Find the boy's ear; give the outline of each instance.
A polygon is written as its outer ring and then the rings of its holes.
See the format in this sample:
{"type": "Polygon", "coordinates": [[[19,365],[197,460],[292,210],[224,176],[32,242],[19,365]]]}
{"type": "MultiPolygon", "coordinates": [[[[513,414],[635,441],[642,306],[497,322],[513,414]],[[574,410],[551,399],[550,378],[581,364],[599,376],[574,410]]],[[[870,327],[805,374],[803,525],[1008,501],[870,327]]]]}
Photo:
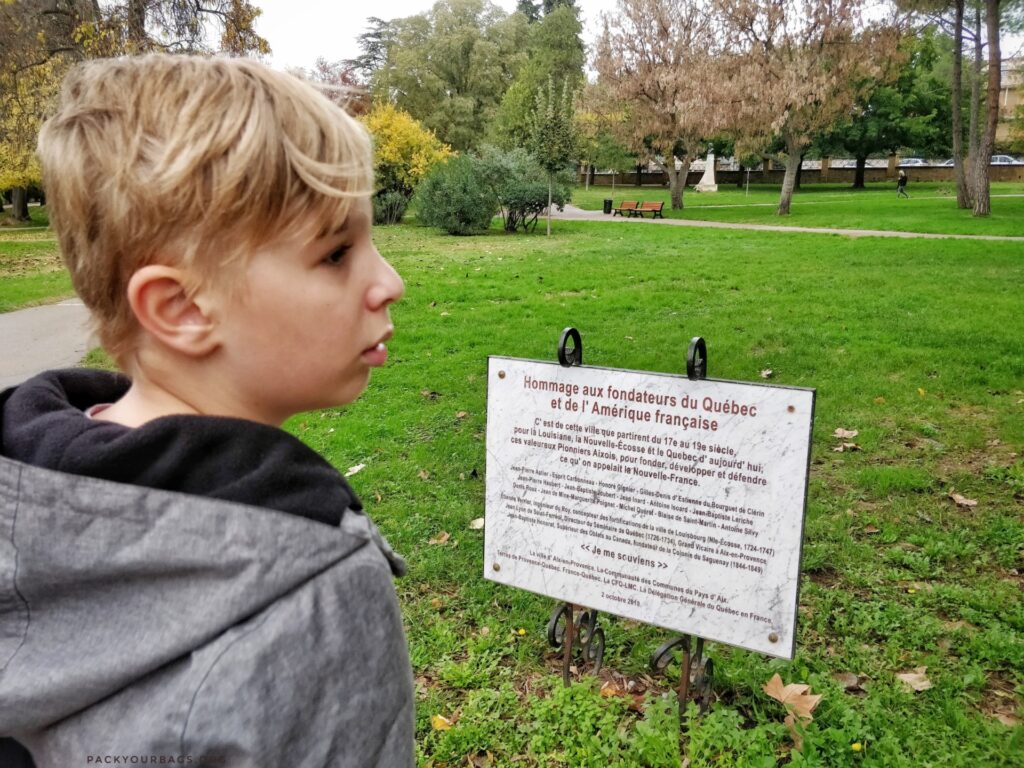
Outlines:
{"type": "Polygon", "coordinates": [[[214,332],[215,325],[203,300],[199,296],[189,297],[184,273],[179,269],[163,265],[147,265],[137,270],[130,279],[127,288],[129,303],[141,327],[165,345],[183,354],[193,357],[202,357],[215,350],[219,343],[214,332]]]}

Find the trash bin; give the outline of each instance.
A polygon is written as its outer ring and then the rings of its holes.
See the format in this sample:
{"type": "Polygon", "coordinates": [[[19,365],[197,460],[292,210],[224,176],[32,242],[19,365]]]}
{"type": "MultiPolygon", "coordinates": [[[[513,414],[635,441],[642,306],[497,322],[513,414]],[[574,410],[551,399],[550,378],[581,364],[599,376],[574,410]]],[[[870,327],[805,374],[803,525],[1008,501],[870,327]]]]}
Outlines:
{"type": "Polygon", "coordinates": [[[612,213],[613,199],[604,199],[603,204],[603,213],[608,214],[612,213]]]}

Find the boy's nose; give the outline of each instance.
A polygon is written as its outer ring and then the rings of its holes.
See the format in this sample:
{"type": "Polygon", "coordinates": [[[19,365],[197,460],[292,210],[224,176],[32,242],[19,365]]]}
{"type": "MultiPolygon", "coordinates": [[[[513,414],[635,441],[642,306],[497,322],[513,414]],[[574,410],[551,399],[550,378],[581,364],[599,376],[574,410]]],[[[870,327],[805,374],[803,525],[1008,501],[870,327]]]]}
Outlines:
{"type": "Polygon", "coordinates": [[[371,309],[379,309],[400,299],[404,293],[404,281],[391,264],[378,253],[377,257],[379,261],[379,271],[375,278],[373,285],[368,293],[367,302],[371,309]]]}

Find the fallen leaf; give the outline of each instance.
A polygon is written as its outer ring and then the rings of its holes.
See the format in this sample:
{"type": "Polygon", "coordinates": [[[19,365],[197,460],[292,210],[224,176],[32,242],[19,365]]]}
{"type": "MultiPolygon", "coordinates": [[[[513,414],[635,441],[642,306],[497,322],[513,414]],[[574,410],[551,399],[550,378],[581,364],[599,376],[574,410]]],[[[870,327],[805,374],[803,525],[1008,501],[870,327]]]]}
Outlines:
{"type": "Polygon", "coordinates": [[[1022,720],[1014,715],[1003,713],[997,713],[994,717],[1005,726],[1010,727],[1015,727],[1022,724],[1022,720]]]}
{"type": "Polygon", "coordinates": [[[858,430],[848,430],[841,428],[837,428],[833,433],[834,437],[842,439],[851,439],[855,437],[859,434],[858,430]]]}
{"type": "Polygon", "coordinates": [[[418,477],[419,477],[424,480],[427,480],[430,476],[430,475],[429,471],[421,469],[418,473],[418,477]]]}
{"type": "Polygon", "coordinates": [[[485,523],[485,517],[480,517],[473,520],[469,523],[469,528],[472,530],[483,530],[485,523]]]}
{"type": "Polygon", "coordinates": [[[812,713],[822,698],[821,694],[810,694],[810,685],[793,683],[784,685],[778,672],[763,687],[764,692],[772,698],[782,703],[791,712],[802,720],[813,720],[812,713]]]}
{"type": "Polygon", "coordinates": [[[345,477],[350,477],[356,474],[364,469],[366,465],[364,464],[358,464],[349,468],[345,473],[345,477]]]}
{"type": "Polygon", "coordinates": [[[493,754],[489,751],[485,752],[487,753],[467,756],[467,765],[471,768],[489,768],[493,763],[493,754]]]}
{"type": "Polygon", "coordinates": [[[440,316],[449,316],[450,314],[449,312],[445,311],[440,313],[440,316]]]}
{"type": "Polygon", "coordinates": [[[377,503],[381,503],[382,499],[382,495],[378,492],[376,492],[375,495],[375,499],[377,503]]]}
{"type": "Polygon", "coordinates": [[[480,628],[479,633],[482,636],[489,636],[490,632],[490,628],[488,626],[484,626],[480,628]]]}
{"type": "Polygon", "coordinates": [[[625,695],[625,693],[614,680],[608,680],[600,687],[600,695],[603,697],[612,697],[625,695]]]}
{"type": "Polygon", "coordinates": [[[957,506],[968,508],[977,506],[978,501],[964,497],[960,494],[950,491],[949,498],[954,501],[957,506]]]}
{"type": "Polygon", "coordinates": [[[760,377],[764,379],[768,379],[772,377],[773,373],[773,369],[765,369],[760,371],[760,377]]]}
{"type": "Polygon", "coordinates": [[[433,400],[439,398],[439,393],[435,391],[426,389],[421,391],[421,395],[426,398],[433,400]]]}
{"type": "Polygon", "coordinates": [[[465,411],[460,411],[456,413],[456,418],[458,419],[462,419],[466,418],[469,414],[465,411]]]}
{"type": "Polygon", "coordinates": [[[930,689],[932,685],[931,681],[927,678],[926,674],[927,666],[922,666],[913,669],[912,671],[896,674],[897,679],[901,681],[908,690],[919,692],[930,689]]]}
{"type": "Polygon", "coordinates": [[[864,527],[863,531],[867,534],[876,534],[880,532],[880,529],[873,525],[869,524],[864,527]]]}
{"type": "Polygon", "coordinates": [[[852,692],[863,691],[861,684],[861,679],[859,675],[847,672],[842,672],[832,674],[833,679],[842,685],[845,691],[852,692]]]}
{"type": "Polygon", "coordinates": [[[875,398],[874,399],[874,403],[878,405],[882,405],[886,403],[886,399],[884,397],[880,396],[875,398]]]}
{"type": "Polygon", "coordinates": [[[925,397],[926,393],[925,389],[918,387],[917,392],[919,395],[919,397],[925,397]]]}
{"type": "Polygon", "coordinates": [[[453,724],[449,719],[441,715],[436,714],[431,717],[431,724],[433,729],[439,731],[446,731],[451,729],[453,724]]]}
{"type": "Polygon", "coordinates": [[[442,602],[440,598],[434,597],[436,598],[431,599],[430,603],[433,608],[438,609],[442,606],[442,602]]]}
{"type": "Polygon", "coordinates": [[[450,534],[445,531],[441,531],[438,535],[428,540],[427,544],[434,545],[442,545],[446,543],[450,538],[450,534]]]}
{"type": "Polygon", "coordinates": [[[838,446],[833,447],[832,451],[841,453],[845,451],[857,451],[861,450],[859,444],[851,443],[843,443],[838,446]]]}

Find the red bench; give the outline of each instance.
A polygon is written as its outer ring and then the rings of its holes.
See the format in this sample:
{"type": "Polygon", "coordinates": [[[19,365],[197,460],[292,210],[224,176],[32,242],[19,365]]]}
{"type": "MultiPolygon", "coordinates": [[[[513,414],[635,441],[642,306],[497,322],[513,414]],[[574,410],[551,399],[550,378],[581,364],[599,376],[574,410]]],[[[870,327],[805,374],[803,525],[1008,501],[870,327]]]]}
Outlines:
{"type": "Polygon", "coordinates": [[[633,216],[641,204],[639,201],[623,201],[620,205],[613,210],[613,215],[633,216]]]}

